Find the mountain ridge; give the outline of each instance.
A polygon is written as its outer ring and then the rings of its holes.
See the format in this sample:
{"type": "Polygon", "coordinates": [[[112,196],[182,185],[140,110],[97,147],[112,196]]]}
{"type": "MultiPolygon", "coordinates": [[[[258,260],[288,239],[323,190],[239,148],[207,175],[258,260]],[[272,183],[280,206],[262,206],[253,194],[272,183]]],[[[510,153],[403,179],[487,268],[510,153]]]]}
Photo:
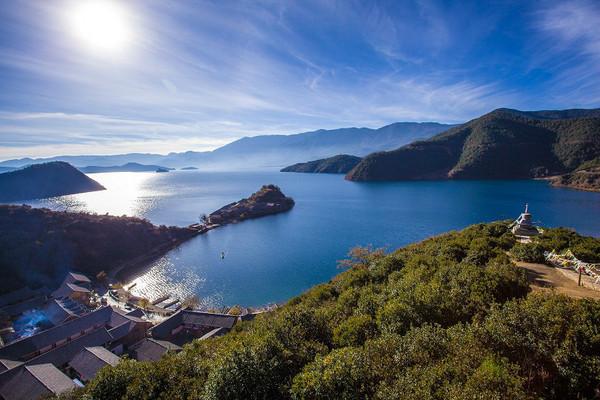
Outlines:
{"type": "Polygon", "coordinates": [[[261,135],[241,138],[211,151],[201,152],[192,151],[180,152],[172,152],[165,155],[148,153],[133,153],[110,155],[66,156],[58,156],[46,158],[26,158],[1,161],[0,166],[13,167],[20,167],[30,164],[52,161],[66,161],[77,167],[97,166],[106,167],[133,162],[143,164],[161,165],[178,168],[192,165],[210,168],[280,168],[295,162],[324,158],[343,153],[363,156],[376,151],[393,149],[421,138],[428,138],[453,126],[434,122],[398,122],[375,129],[351,127],[327,130],[323,129],[287,135],[261,135]]]}
{"type": "Polygon", "coordinates": [[[563,174],[576,168],[582,163],[600,155],[600,109],[523,111],[501,108],[441,133],[426,140],[414,142],[391,151],[370,154],[346,175],[347,179],[357,181],[384,180],[463,179],[523,179],[563,174]]]}

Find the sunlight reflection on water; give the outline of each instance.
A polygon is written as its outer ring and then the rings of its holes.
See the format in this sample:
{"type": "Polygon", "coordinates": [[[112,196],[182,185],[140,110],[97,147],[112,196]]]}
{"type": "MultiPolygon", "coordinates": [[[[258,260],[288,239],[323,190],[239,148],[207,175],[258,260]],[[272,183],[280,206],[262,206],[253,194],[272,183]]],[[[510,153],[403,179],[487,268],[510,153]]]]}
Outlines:
{"type": "Polygon", "coordinates": [[[155,206],[156,198],[160,194],[148,184],[154,177],[156,173],[115,172],[117,173],[106,173],[88,174],[91,178],[103,185],[107,190],[57,197],[43,201],[49,208],[69,211],[85,211],[100,214],[143,216],[155,206]]]}
{"type": "Polygon", "coordinates": [[[206,279],[201,279],[198,275],[190,271],[182,273],[178,271],[176,266],[168,258],[164,257],[155,263],[141,276],[128,283],[127,285],[135,284],[135,287],[131,289],[132,294],[147,298],[151,301],[168,294],[174,299],[178,298],[182,300],[189,296],[194,294],[197,289],[202,287],[206,279]],[[176,275],[177,279],[174,279],[176,275]]]}
{"type": "Polygon", "coordinates": [[[600,214],[600,194],[552,188],[542,181],[475,181],[356,183],[345,181],[342,176],[323,174],[285,174],[274,172],[252,172],[226,173],[194,171],[172,171],[168,173],[103,173],[89,175],[108,189],[104,191],[26,202],[35,207],[46,207],[56,210],[95,212],[99,214],[126,215],[147,218],[155,224],[185,226],[198,221],[198,216],[212,211],[248,195],[265,183],[275,183],[297,201],[292,212],[223,227],[188,241],[152,263],[129,282],[123,282],[128,286],[136,282],[133,293],[153,300],[168,293],[175,299],[183,300],[191,294],[196,294],[204,307],[215,307],[238,304],[252,306],[284,301],[318,283],[325,282],[338,273],[337,260],[344,258],[349,248],[359,245],[394,248],[473,223],[512,218],[521,213],[523,202],[528,202],[540,224],[547,226],[570,226],[587,235],[600,236],[600,219],[589,217],[600,214]],[[220,255],[223,250],[228,255],[223,259],[220,255]]]}

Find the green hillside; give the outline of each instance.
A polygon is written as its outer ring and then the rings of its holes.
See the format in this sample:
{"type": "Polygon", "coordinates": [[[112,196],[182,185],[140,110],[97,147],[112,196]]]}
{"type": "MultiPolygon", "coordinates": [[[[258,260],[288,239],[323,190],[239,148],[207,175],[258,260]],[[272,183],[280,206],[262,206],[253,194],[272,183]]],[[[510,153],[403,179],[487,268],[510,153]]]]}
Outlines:
{"type": "MultiPolygon", "coordinates": [[[[530,293],[525,272],[511,263],[506,254],[516,244],[505,223],[476,224],[460,232],[453,232],[402,248],[388,255],[381,251],[358,248],[352,251],[350,259],[341,264],[348,269],[327,283],[315,287],[276,311],[237,325],[232,333],[216,339],[194,342],[178,354],[168,355],[155,363],[127,360],[112,368],[104,369],[86,388],[63,398],[114,399],[486,399],[593,399],[600,384],[600,302],[574,299],[552,294],[530,293]]],[[[582,237],[566,229],[548,229],[538,243],[519,249],[523,254],[535,253],[551,247],[559,250],[568,246],[583,258],[600,254],[600,240],[582,237]]]]}
{"type": "Polygon", "coordinates": [[[281,169],[281,172],[319,173],[323,173],[344,174],[348,172],[358,164],[361,160],[361,158],[356,156],[341,154],[343,155],[338,155],[328,158],[302,163],[298,163],[281,169]]]}
{"type": "Polygon", "coordinates": [[[347,179],[359,181],[382,180],[438,179],[518,179],[556,175],[569,172],[600,155],[600,110],[575,110],[528,112],[506,109],[499,109],[440,134],[428,140],[416,142],[392,151],[375,153],[366,157],[347,175],[347,179]]]}
{"type": "Polygon", "coordinates": [[[34,287],[41,286],[52,288],[58,285],[68,271],[76,270],[88,274],[93,277],[101,271],[107,272],[111,269],[140,258],[144,259],[153,255],[160,255],[182,242],[194,236],[194,232],[185,228],[156,226],[145,220],[139,218],[52,211],[48,209],[23,206],[0,205],[0,284],[0,295],[27,285],[34,287]]]}

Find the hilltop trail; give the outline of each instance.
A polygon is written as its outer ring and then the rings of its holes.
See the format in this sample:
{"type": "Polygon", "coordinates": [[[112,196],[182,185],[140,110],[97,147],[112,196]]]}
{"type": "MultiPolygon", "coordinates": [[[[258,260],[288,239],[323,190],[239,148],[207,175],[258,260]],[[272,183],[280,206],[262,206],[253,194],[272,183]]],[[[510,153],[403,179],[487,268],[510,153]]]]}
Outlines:
{"type": "Polygon", "coordinates": [[[600,291],[594,290],[590,287],[592,283],[586,275],[581,278],[586,286],[577,286],[577,282],[578,274],[573,271],[560,270],[556,268],[544,264],[530,263],[514,261],[517,266],[525,269],[531,286],[534,291],[549,291],[553,290],[558,294],[563,294],[575,298],[581,298],[600,299],[600,291]]]}

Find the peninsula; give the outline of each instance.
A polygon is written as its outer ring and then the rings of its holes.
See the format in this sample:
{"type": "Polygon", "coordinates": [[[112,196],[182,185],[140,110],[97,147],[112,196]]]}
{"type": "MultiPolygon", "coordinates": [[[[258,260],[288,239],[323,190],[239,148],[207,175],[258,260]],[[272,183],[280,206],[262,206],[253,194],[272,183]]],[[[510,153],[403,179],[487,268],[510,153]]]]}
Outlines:
{"type": "Polygon", "coordinates": [[[260,190],[256,192],[249,197],[236,202],[231,203],[221,208],[207,216],[205,221],[207,226],[218,226],[242,221],[248,219],[256,218],[280,213],[288,211],[296,204],[291,197],[287,197],[283,194],[278,186],[270,184],[262,186],[260,190]]]}
{"type": "Polygon", "coordinates": [[[592,162],[586,163],[573,172],[549,178],[550,184],[557,187],[564,187],[574,189],[589,191],[600,191],[600,159],[597,159],[592,162]]]}
{"type": "Polygon", "coordinates": [[[0,174],[0,201],[7,202],[22,200],[44,198],[102,190],[106,189],[97,182],[67,163],[58,161],[41,164],[32,165],[25,168],[0,174]]]}

